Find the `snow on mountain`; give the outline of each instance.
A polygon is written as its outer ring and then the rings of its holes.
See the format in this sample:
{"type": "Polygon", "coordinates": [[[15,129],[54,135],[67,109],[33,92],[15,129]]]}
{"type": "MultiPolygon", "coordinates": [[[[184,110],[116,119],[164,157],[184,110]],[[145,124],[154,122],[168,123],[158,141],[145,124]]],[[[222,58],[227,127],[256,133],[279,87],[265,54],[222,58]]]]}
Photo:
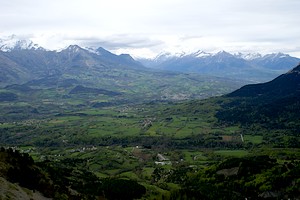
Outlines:
{"type": "Polygon", "coordinates": [[[279,53],[266,54],[260,58],[256,59],[250,61],[257,66],[260,66],[268,69],[277,70],[281,70],[281,71],[285,72],[289,70],[300,62],[300,59],[295,57],[290,56],[290,55],[279,52],[279,53]]]}
{"type": "Polygon", "coordinates": [[[268,54],[262,57],[265,59],[269,59],[272,60],[276,59],[280,59],[285,58],[290,56],[288,54],[284,54],[284,53],[279,52],[277,53],[268,54]]]}
{"type": "MultiPolygon", "coordinates": [[[[182,52],[173,53],[167,52],[163,52],[157,55],[155,58],[151,59],[143,59],[150,61],[158,63],[164,62],[168,60],[175,59],[186,58],[186,57],[198,59],[205,59],[214,58],[214,59],[218,58],[219,59],[232,57],[231,58],[243,59],[250,62],[258,60],[272,60],[285,59],[292,58],[290,55],[279,52],[280,53],[274,53],[263,55],[259,53],[242,53],[238,52],[233,54],[225,51],[220,51],[216,53],[210,53],[200,50],[198,50],[198,51],[190,53],[182,52]]],[[[137,60],[142,60],[142,58],[141,58],[137,60]]]]}
{"type": "Polygon", "coordinates": [[[230,54],[230,53],[223,50],[224,51],[220,51],[215,54],[212,54],[213,57],[227,58],[228,57],[236,57],[234,55],[230,54]]]}
{"type": "Polygon", "coordinates": [[[202,58],[212,56],[212,54],[210,53],[205,52],[201,50],[199,50],[189,55],[199,58],[202,58]]]}
{"type": "Polygon", "coordinates": [[[187,54],[184,52],[177,52],[173,53],[169,52],[162,52],[160,53],[152,60],[159,61],[157,60],[162,61],[167,60],[171,58],[180,58],[185,56],[187,54]]]}
{"type": "Polygon", "coordinates": [[[146,67],[157,69],[171,71],[177,71],[187,73],[197,73],[218,76],[223,77],[243,79],[256,82],[261,82],[268,81],[282,73],[289,70],[300,62],[299,58],[292,57],[287,54],[277,53],[262,55],[258,53],[235,53],[235,54],[224,51],[220,51],[216,53],[208,53],[200,50],[193,53],[186,53],[176,54],[163,52],[165,53],[160,54],[154,59],[138,59],[146,67]]]}
{"type": "Polygon", "coordinates": [[[74,53],[76,53],[84,49],[77,45],[71,45],[69,46],[63,50],[68,51],[74,53]]]}
{"type": "Polygon", "coordinates": [[[219,57],[233,57],[246,60],[251,60],[259,58],[263,57],[262,56],[262,55],[258,53],[250,53],[244,54],[240,53],[232,54],[228,52],[224,51],[220,51],[216,53],[211,53],[200,50],[190,53],[182,52],[173,53],[167,52],[163,52],[157,55],[154,59],[149,59],[157,62],[160,61],[160,62],[175,58],[176,59],[186,57],[192,57],[202,59],[202,58],[219,57]]]}
{"type": "Polygon", "coordinates": [[[247,54],[241,53],[240,52],[233,55],[236,57],[241,58],[247,60],[252,60],[257,59],[262,57],[262,55],[258,53],[245,53],[247,54]]]}
{"type": "MultiPolygon", "coordinates": [[[[229,67],[235,67],[235,69],[230,69],[236,71],[242,68],[269,70],[279,70],[284,71],[288,70],[300,62],[300,58],[292,57],[287,54],[281,53],[274,53],[263,55],[256,53],[237,53],[233,54],[225,51],[214,53],[207,52],[200,50],[193,52],[184,52],[179,50],[176,52],[162,52],[155,57],[150,59],[148,58],[138,58],[137,60],[145,66],[151,68],[189,72],[202,72],[206,69],[205,73],[212,69],[229,69],[229,67]]],[[[118,56],[100,47],[96,48],[88,47],[81,47],[77,45],[71,45],[66,48],[60,50],[56,50],[56,52],[69,52],[70,54],[77,53],[77,54],[81,53],[86,56],[88,55],[93,57],[96,56],[107,61],[112,61],[116,60],[126,63],[133,59],[125,55],[118,56]]],[[[31,41],[31,40],[18,37],[16,35],[12,35],[0,38],[0,51],[9,52],[16,50],[21,50],[25,49],[34,50],[46,50],[31,41]]],[[[223,73],[219,72],[218,76],[223,73]]]]}
{"type": "Polygon", "coordinates": [[[11,35],[9,36],[5,36],[7,37],[0,38],[0,50],[6,52],[13,51],[11,50],[29,49],[42,49],[39,45],[35,44],[31,41],[26,39],[21,39],[19,38],[15,35],[11,35]]]}
{"type": "Polygon", "coordinates": [[[100,54],[97,50],[97,48],[91,47],[86,47],[82,48],[94,54],[100,55],[100,54]]]}

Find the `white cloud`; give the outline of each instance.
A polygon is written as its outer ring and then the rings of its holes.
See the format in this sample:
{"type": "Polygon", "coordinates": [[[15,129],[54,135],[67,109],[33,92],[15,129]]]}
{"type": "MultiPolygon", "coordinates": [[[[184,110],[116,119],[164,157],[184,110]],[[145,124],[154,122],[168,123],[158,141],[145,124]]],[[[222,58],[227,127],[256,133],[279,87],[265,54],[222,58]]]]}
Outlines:
{"type": "Polygon", "coordinates": [[[31,35],[33,40],[49,48],[61,48],[71,43],[76,43],[96,45],[100,45],[115,52],[133,53],[137,56],[141,54],[153,55],[162,51],[192,51],[198,49],[210,51],[215,51],[223,49],[229,51],[255,51],[268,52],[281,51],[295,55],[300,55],[300,29],[298,25],[300,16],[298,9],[300,5],[300,1],[296,0],[187,0],[112,0],[108,1],[104,0],[12,0],[1,2],[0,13],[1,34],[31,35]]]}

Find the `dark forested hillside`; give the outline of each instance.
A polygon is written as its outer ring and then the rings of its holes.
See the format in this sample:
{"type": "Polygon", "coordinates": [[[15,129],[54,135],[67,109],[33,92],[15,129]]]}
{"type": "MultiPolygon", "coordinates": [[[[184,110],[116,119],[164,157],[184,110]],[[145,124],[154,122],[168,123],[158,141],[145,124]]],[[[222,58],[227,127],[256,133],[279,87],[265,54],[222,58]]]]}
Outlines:
{"type": "MultiPolygon", "coordinates": [[[[251,124],[255,123],[264,124],[270,128],[286,128],[299,131],[300,125],[299,121],[300,117],[300,95],[300,65],[299,65],[290,71],[269,82],[261,84],[247,85],[225,96],[230,100],[222,105],[223,109],[217,113],[217,117],[222,121],[233,123],[251,124]]],[[[299,132],[297,131],[293,134],[299,134],[299,132]]]]}
{"type": "Polygon", "coordinates": [[[300,63],[299,65],[285,74],[282,75],[269,82],[260,84],[247,85],[238,90],[235,91],[227,95],[229,97],[250,97],[254,98],[258,97],[263,100],[271,100],[284,98],[290,96],[299,96],[300,90],[300,63]]]}

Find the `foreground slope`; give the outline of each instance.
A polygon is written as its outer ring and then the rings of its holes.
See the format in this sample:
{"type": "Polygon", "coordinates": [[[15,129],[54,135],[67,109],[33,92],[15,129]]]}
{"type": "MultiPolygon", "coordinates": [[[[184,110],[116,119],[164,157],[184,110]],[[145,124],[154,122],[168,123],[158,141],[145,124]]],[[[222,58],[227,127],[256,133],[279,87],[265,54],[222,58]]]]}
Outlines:
{"type": "Polygon", "coordinates": [[[80,159],[66,159],[65,162],[52,162],[48,160],[36,164],[30,156],[10,148],[5,150],[2,146],[0,153],[0,199],[31,199],[36,200],[59,199],[80,199],[84,200],[91,199],[118,199],[122,198],[127,200],[140,198],[146,191],[145,187],[134,181],[116,178],[108,179],[100,179],[94,174],[89,171],[82,169],[78,170],[78,168],[74,166],[80,159]]]}

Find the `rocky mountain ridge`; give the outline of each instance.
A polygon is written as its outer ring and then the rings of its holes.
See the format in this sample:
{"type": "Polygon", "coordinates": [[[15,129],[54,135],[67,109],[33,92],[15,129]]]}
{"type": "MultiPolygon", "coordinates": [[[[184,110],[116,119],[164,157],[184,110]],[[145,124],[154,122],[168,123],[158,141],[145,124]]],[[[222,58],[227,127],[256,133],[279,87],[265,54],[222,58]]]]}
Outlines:
{"type": "Polygon", "coordinates": [[[226,51],[222,51],[215,53],[208,53],[200,50],[193,53],[185,53],[183,52],[178,54],[164,53],[159,54],[158,56],[152,59],[138,59],[141,63],[147,67],[156,69],[172,71],[177,71],[187,73],[197,73],[230,78],[247,80],[254,82],[263,82],[271,80],[281,74],[286,72],[299,63],[300,59],[283,53],[274,53],[263,55],[256,53],[245,53],[247,54],[240,53],[232,54],[226,51]]]}

